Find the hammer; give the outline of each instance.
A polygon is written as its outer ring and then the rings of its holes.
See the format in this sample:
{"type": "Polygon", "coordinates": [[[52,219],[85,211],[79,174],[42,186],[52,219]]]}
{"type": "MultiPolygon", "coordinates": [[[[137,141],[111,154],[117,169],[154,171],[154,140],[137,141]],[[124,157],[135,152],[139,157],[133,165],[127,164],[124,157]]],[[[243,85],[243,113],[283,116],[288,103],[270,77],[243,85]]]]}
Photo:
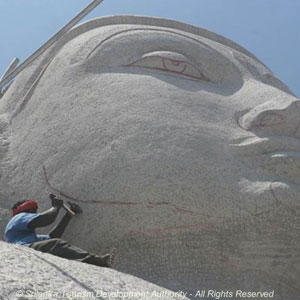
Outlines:
{"type": "MultiPolygon", "coordinates": [[[[63,203],[62,207],[73,216],[75,216],[75,214],[67,205],[63,203]]],[[[56,195],[51,193],[49,196],[52,201],[53,199],[57,198],[56,195]]]]}

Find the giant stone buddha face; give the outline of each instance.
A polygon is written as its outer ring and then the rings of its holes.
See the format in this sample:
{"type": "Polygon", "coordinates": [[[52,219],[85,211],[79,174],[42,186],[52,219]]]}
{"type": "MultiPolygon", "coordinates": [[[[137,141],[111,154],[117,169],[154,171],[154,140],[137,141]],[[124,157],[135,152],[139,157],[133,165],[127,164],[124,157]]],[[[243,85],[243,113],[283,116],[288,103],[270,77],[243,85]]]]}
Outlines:
{"type": "Polygon", "coordinates": [[[225,38],[203,29],[173,21],[152,18],[128,16],[116,16],[93,20],[77,27],[70,32],[20,75],[1,100],[0,109],[3,146],[1,170],[2,208],[9,208],[13,202],[27,197],[39,199],[42,209],[49,207],[47,195],[54,191],[64,199],[78,202],[85,212],[74,219],[64,238],[83,248],[96,252],[116,246],[120,252],[116,268],[174,290],[194,291],[201,289],[275,290],[274,299],[294,299],[299,293],[299,239],[298,194],[300,179],[300,105],[297,98],[273,75],[271,71],[246,50],[225,38]]]}

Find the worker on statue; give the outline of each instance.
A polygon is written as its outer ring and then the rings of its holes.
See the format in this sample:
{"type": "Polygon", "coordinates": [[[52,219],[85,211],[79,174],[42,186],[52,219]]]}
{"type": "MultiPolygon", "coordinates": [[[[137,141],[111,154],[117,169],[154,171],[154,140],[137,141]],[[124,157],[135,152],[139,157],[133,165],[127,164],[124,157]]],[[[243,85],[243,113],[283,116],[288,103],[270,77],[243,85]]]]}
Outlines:
{"type": "Polygon", "coordinates": [[[61,238],[68,224],[73,216],[82,212],[81,208],[77,204],[69,202],[70,210],[66,210],[66,213],[59,223],[47,234],[45,235],[36,234],[36,228],[48,226],[55,221],[60,210],[63,205],[63,201],[52,194],[49,195],[52,202],[52,207],[48,210],[41,213],[37,213],[38,207],[37,201],[33,200],[26,200],[20,201],[13,205],[13,217],[7,225],[5,232],[5,237],[7,242],[15,244],[27,246],[38,251],[69,259],[87,263],[103,267],[111,267],[114,263],[116,249],[114,248],[107,255],[97,255],[93,254],[74,246],[61,238]]]}

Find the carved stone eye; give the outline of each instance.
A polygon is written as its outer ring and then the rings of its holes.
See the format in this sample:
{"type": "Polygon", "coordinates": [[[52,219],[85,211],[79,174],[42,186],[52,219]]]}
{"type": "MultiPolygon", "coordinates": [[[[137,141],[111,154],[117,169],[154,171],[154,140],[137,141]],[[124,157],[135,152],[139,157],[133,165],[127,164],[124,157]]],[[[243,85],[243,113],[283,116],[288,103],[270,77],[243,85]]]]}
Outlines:
{"type": "Polygon", "coordinates": [[[183,76],[188,79],[197,80],[212,81],[204,75],[199,69],[184,56],[178,53],[163,51],[155,52],[149,53],[143,56],[127,66],[147,68],[152,69],[183,76]]]}

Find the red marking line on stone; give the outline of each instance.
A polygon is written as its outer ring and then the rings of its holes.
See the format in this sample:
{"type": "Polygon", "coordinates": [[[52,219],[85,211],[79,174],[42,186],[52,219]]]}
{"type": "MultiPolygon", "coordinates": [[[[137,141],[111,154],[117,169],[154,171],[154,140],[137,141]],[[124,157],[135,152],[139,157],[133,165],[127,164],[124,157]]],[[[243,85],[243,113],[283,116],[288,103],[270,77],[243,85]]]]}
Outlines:
{"type": "Polygon", "coordinates": [[[49,181],[46,170],[45,166],[43,164],[43,169],[44,175],[46,182],[50,189],[54,191],[60,195],[75,202],[86,203],[106,204],[115,205],[137,205],[140,203],[132,202],[128,202],[110,201],[105,201],[89,200],[85,201],[78,199],[76,199],[53,187],[52,186],[49,181]]]}
{"type": "Polygon", "coordinates": [[[155,203],[150,201],[151,202],[148,202],[150,206],[148,207],[162,205],[167,205],[173,207],[175,210],[176,211],[180,213],[185,213],[194,216],[205,216],[201,213],[198,213],[194,211],[185,209],[185,208],[180,207],[177,205],[166,202],[159,202],[155,203]]]}
{"type": "MultiPolygon", "coordinates": [[[[66,198],[75,202],[86,203],[104,204],[119,205],[142,205],[142,203],[132,202],[109,201],[87,200],[81,200],[77,198],[72,197],[52,186],[49,181],[45,166],[43,164],[43,169],[44,175],[46,182],[50,189],[62,196],[66,198]]],[[[153,206],[165,205],[173,207],[177,212],[188,214],[194,216],[204,216],[203,214],[195,212],[194,211],[185,209],[174,204],[172,204],[168,202],[153,202],[149,201],[148,204],[150,208],[155,207],[153,206]]]]}
{"type": "MultiPolygon", "coordinates": [[[[168,58],[163,57],[159,56],[156,56],[162,59],[163,67],[164,68],[154,67],[145,66],[141,65],[141,66],[135,64],[145,58],[142,58],[134,62],[127,65],[122,65],[125,67],[136,67],[152,69],[156,70],[163,71],[170,73],[176,73],[174,74],[184,75],[185,77],[189,77],[193,79],[206,81],[208,82],[212,81],[200,72],[200,70],[193,65],[194,68],[198,71],[201,76],[196,76],[184,74],[185,69],[186,71],[187,66],[187,62],[183,61],[179,61],[168,58]],[[168,69],[166,65],[166,59],[172,62],[173,65],[175,65],[174,62],[178,63],[178,65],[182,63],[186,63],[185,64],[183,71],[177,71],[168,69]]],[[[152,57],[156,57],[154,56],[152,56],[152,57]]]]}
{"type": "MultiPolygon", "coordinates": [[[[174,230],[178,230],[187,229],[195,227],[199,227],[203,228],[220,223],[217,221],[212,221],[210,222],[202,222],[184,225],[171,227],[161,228],[148,229],[143,232],[131,231],[124,235],[124,238],[128,238],[132,236],[142,234],[140,235],[145,235],[148,233],[155,233],[157,234],[167,232],[174,230]]],[[[58,189],[53,187],[50,183],[46,170],[45,166],[43,164],[43,169],[45,180],[50,189],[62,196],[75,202],[84,203],[104,204],[115,205],[142,205],[142,203],[132,202],[107,201],[88,200],[84,201],[79,199],[75,199],[75,198],[66,194],[58,189]]],[[[182,213],[188,214],[192,216],[202,216],[204,215],[193,211],[182,208],[176,205],[172,204],[168,202],[153,202],[149,201],[148,203],[149,207],[152,207],[161,205],[165,205],[173,207],[177,212],[182,213]]]]}
{"type": "MultiPolygon", "coordinates": [[[[171,231],[187,230],[193,228],[203,228],[201,229],[209,228],[221,223],[217,220],[213,220],[211,221],[201,222],[186,224],[186,225],[166,227],[162,228],[150,228],[143,231],[131,231],[127,233],[122,238],[127,239],[131,237],[139,235],[144,236],[151,233],[157,235],[167,233],[171,231]]],[[[60,195],[75,202],[86,203],[100,204],[117,205],[143,205],[142,203],[132,202],[107,201],[88,200],[84,201],[79,199],[75,199],[74,197],[70,196],[56,188],[53,187],[49,181],[45,166],[43,164],[43,169],[44,175],[46,182],[50,189],[54,191],[60,195]]],[[[159,202],[155,202],[149,201],[148,204],[151,209],[156,206],[165,205],[172,207],[176,211],[182,214],[189,214],[190,216],[199,217],[199,216],[208,217],[203,214],[199,213],[189,210],[183,208],[165,201],[159,202]]]]}
{"type": "Polygon", "coordinates": [[[271,117],[276,117],[276,121],[272,120],[270,124],[269,122],[271,121],[269,119],[270,115],[266,115],[261,121],[261,123],[259,127],[271,127],[275,125],[277,125],[281,123],[286,119],[282,114],[276,113],[272,113],[271,117]]]}
{"type": "Polygon", "coordinates": [[[237,121],[238,126],[244,130],[247,131],[251,131],[258,128],[273,127],[271,126],[277,125],[281,123],[286,119],[285,116],[282,115],[278,113],[273,113],[272,116],[274,116],[277,118],[277,122],[272,121],[270,125],[269,120],[268,118],[270,117],[269,115],[263,116],[265,117],[261,120],[260,124],[254,124],[249,128],[248,129],[241,125],[240,120],[241,119],[240,117],[237,121]]]}
{"type": "Polygon", "coordinates": [[[173,70],[170,70],[167,66],[167,61],[169,61],[175,66],[179,66],[180,64],[184,64],[184,67],[182,71],[174,71],[179,74],[183,74],[187,67],[187,66],[186,62],[182,61],[175,60],[168,58],[169,59],[162,57],[161,57],[163,64],[165,70],[169,72],[173,72],[173,70]]]}

